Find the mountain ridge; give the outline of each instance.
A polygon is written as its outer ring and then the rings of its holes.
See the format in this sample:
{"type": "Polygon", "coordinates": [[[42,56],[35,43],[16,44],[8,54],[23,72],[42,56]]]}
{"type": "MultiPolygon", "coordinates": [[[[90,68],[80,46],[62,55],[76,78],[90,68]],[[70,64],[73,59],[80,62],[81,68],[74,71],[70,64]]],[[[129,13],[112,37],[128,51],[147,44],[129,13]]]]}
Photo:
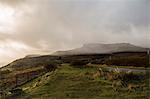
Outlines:
{"type": "Polygon", "coordinates": [[[89,43],[87,44],[83,44],[83,46],[79,48],[76,48],[71,50],[61,51],[57,51],[52,54],[53,55],[68,55],[83,54],[102,54],[107,53],[122,52],[127,51],[136,52],[147,51],[147,48],[139,47],[141,46],[136,46],[132,44],[128,43],[116,43],[110,44],[94,43],[89,43]]]}

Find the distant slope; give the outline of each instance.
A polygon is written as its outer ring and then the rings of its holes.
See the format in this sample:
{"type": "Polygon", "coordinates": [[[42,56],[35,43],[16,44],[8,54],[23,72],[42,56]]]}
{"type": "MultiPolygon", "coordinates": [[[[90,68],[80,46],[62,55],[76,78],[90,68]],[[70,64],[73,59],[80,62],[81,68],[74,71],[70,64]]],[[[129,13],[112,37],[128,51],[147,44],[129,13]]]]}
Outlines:
{"type": "Polygon", "coordinates": [[[32,55],[28,55],[24,57],[26,58],[39,57],[43,55],[38,54],[30,54],[32,55]]]}
{"type": "Polygon", "coordinates": [[[83,54],[98,54],[107,53],[120,52],[129,51],[134,52],[138,52],[145,51],[148,49],[137,46],[127,43],[122,43],[108,44],[104,44],[94,43],[92,44],[84,44],[81,48],[77,48],[72,50],[64,51],[58,51],[52,54],[55,55],[68,55],[83,54]]]}

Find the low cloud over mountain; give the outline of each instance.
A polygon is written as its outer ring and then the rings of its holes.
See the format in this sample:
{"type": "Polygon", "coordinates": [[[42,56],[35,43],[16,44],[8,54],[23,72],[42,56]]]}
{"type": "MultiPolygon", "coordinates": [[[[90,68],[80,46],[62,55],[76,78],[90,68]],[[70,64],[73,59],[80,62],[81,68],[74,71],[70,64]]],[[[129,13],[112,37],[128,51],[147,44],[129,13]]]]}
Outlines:
{"type": "Polygon", "coordinates": [[[108,54],[116,52],[122,52],[126,51],[133,52],[140,52],[149,50],[146,48],[144,48],[137,46],[127,43],[123,43],[109,44],[102,44],[94,43],[96,44],[92,43],[94,44],[86,44],[79,48],[74,49],[66,51],[58,51],[52,54],[55,55],[69,55],[84,54],[108,54]]]}

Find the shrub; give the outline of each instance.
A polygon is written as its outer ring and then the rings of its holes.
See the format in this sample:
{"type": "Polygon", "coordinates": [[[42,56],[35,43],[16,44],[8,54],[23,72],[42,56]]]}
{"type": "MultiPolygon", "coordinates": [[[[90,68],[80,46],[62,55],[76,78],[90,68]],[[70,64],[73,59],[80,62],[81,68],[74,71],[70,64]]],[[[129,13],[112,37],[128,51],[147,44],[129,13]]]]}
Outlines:
{"type": "Polygon", "coordinates": [[[70,63],[72,65],[70,66],[79,67],[83,67],[83,66],[88,64],[90,62],[83,60],[75,60],[70,63]]]}
{"type": "Polygon", "coordinates": [[[47,71],[53,71],[57,68],[57,64],[53,63],[49,64],[44,65],[44,69],[47,71]]]}
{"type": "Polygon", "coordinates": [[[13,95],[17,96],[15,95],[20,95],[20,94],[24,93],[22,89],[18,88],[17,88],[15,89],[14,89],[10,91],[12,94],[13,95]]]}
{"type": "Polygon", "coordinates": [[[133,72],[129,73],[127,73],[123,72],[125,73],[121,72],[119,73],[113,73],[113,79],[111,80],[114,80],[121,81],[123,86],[126,86],[130,83],[139,83],[144,81],[145,79],[146,81],[146,74],[141,74],[131,73],[133,72]]]}
{"type": "Polygon", "coordinates": [[[129,73],[125,73],[121,75],[121,80],[125,83],[129,83],[137,81],[140,82],[144,80],[145,78],[146,80],[146,75],[144,74],[139,74],[129,73]]]}
{"type": "Polygon", "coordinates": [[[0,74],[7,74],[11,72],[11,71],[7,69],[5,70],[0,71],[0,74]]]}
{"type": "Polygon", "coordinates": [[[110,60],[107,60],[106,63],[107,65],[111,65],[124,66],[132,66],[141,67],[142,66],[147,67],[148,65],[148,59],[145,57],[115,57],[110,60]]]}
{"type": "Polygon", "coordinates": [[[92,64],[104,64],[104,59],[94,59],[96,60],[92,60],[91,63],[92,64]]]}

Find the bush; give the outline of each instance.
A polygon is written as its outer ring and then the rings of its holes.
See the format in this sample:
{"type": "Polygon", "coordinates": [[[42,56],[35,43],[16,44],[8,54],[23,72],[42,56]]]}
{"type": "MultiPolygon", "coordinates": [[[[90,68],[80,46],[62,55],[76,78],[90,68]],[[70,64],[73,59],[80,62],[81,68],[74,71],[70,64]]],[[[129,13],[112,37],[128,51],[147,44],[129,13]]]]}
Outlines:
{"type": "Polygon", "coordinates": [[[23,93],[24,93],[22,89],[18,88],[14,89],[10,91],[12,94],[13,95],[19,95],[23,93]]]}
{"type": "Polygon", "coordinates": [[[90,62],[83,60],[75,60],[70,63],[71,65],[72,66],[79,67],[83,67],[83,66],[88,64],[90,62]]]}
{"type": "Polygon", "coordinates": [[[6,74],[11,73],[11,71],[7,69],[5,70],[0,71],[0,74],[6,74]]]}
{"type": "Polygon", "coordinates": [[[104,64],[104,59],[94,59],[96,60],[92,60],[91,63],[92,64],[104,64]]]}
{"type": "Polygon", "coordinates": [[[125,73],[121,75],[121,80],[125,83],[129,83],[137,81],[140,82],[144,80],[145,78],[146,80],[146,75],[144,74],[139,74],[129,73],[125,73]]]}
{"type": "Polygon", "coordinates": [[[123,72],[125,73],[121,72],[119,73],[113,73],[113,79],[111,80],[117,80],[122,82],[122,85],[126,86],[130,83],[135,83],[133,84],[137,83],[140,83],[146,80],[146,74],[141,74],[131,73],[133,72],[129,73],[127,73],[123,72]]]}
{"type": "Polygon", "coordinates": [[[107,65],[111,65],[124,66],[131,66],[142,67],[140,66],[147,67],[148,65],[148,59],[145,57],[115,57],[110,60],[107,60],[106,63],[107,65]]]}
{"type": "Polygon", "coordinates": [[[44,65],[44,69],[49,72],[49,71],[53,71],[57,68],[57,64],[54,63],[52,64],[53,63],[44,65]]]}

